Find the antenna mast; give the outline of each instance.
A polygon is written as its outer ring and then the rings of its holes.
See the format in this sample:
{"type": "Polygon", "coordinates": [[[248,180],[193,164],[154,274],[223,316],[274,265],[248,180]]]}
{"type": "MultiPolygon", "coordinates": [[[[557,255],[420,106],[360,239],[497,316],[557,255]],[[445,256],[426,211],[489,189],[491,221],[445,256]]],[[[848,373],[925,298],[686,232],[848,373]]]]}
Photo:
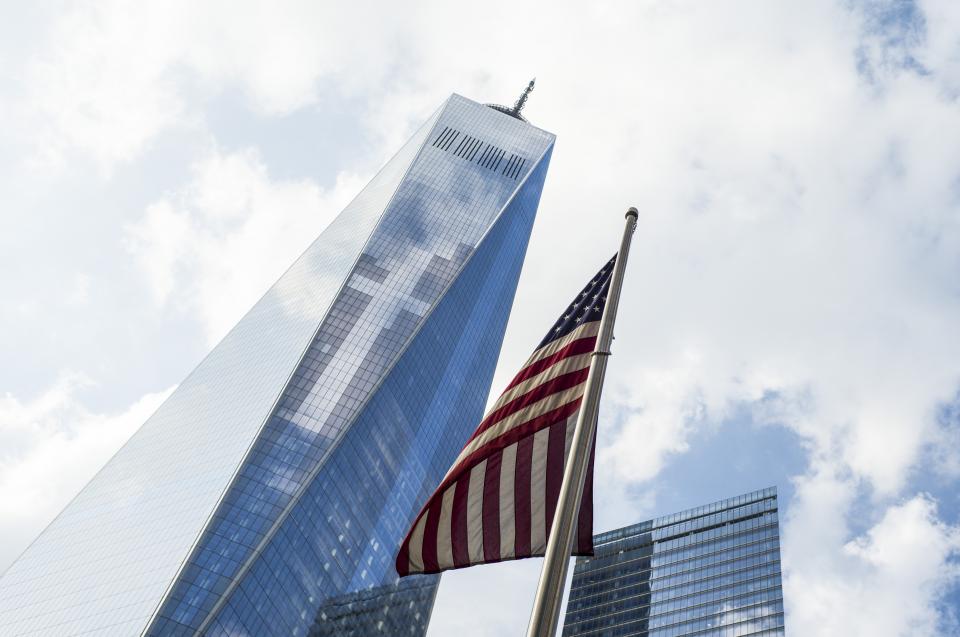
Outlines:
{"type": "Polygon", "coordinates": [[[520,113],[524,106],[530,94],[533,90],[535,85],[535,78],[533,78],[515,103],[511,111],[512,115],[519,118],[520,113]]]}

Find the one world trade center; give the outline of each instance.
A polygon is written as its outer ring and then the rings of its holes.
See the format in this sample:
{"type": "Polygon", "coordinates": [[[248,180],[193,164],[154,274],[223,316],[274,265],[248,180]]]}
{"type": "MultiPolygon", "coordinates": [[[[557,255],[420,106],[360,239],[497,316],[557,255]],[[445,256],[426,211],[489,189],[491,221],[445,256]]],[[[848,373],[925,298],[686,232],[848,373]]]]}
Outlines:
{"type": "Polygon", "coordinates": [[[482,416],[555,139],[519,115],[525,94],[514,108],[488,106],[452,94],[0,578],[0,635],[423,635],[439,580],[433,575],[397,580],[393,556],[409,524],[482,416]]]}

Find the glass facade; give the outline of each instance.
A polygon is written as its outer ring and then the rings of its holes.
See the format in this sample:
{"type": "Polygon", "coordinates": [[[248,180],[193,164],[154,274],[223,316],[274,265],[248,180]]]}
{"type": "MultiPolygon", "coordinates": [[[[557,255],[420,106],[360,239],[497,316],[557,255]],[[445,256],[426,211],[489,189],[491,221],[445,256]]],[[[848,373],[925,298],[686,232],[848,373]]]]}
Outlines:
{"type": "Polygon", "coordinates": [[[399,584],[362,590],[326,600],[320,608],[308,633],[309,637],[365,637],[369,635],[385,634],[401,636],[406,635],[422,635],[426,633],[434,600],[437,592],[437,579],[432,577],[406,578],[399,584]]]}
{"type": "Polygon", "coordinates": [[[481,417],[552,150],[552,134],[454,94],[215,349],[0,580],[0,634],[300,635],[329,634],[331,621],[344,634],[423,634],[432,604],[437,577],[399,584],[393,569],[393,555],[408,524],[481,417]],[[67,558],[67,585],[54,586],[64,571],[54,560],[67,558]]]}
{"type": "Polygon", "coordinates": [[[566,636],[719,637],[775,637],[784,635],[783,600],[781,582],[778,515],[776,487],[773,487],[594,536],[595,556],[577,559],[562,634],[566,636]]]}

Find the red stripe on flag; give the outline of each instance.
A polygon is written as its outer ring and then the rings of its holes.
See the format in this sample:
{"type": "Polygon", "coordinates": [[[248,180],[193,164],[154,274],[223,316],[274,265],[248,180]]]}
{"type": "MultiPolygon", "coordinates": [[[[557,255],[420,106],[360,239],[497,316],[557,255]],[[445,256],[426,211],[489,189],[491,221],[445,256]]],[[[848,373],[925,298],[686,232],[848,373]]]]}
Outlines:
{"type": "Polygon", "coordinates": [[[451,536],[453,560],[456,567],[469,565],[469,555],[467,533],[467,510],[470,478],[471,472],[466,470],[456,483],[452,506],[451,523],[451,536]]]}
{"type": "Polygon", "coordinates": [[[434,497],[430,503],[423,536],[422,556],[425,572],[436,572],[439,568],[437,553],[437,545],[438,533],[442,504],[442,497],[434,497]]]}
{"type": "Polygon", "coordinates": [[[533,435],[520,439],[517,448],[515,479],[514,483],[515,493],[514,499],[515,509],[515,557],[529,556],[531,551],[531,477],[533,442],[533,435]]]}
{"type": "Polygon", "coordinates": [[[574,387],[584,382],[589,374],[589,366],[584,368],[560,375],[536,387],[530,391],[512,400],[488,415],[476,430],[470,440],[474,439],[502,420],[519,411],[551,395],[574,387]]]}
{"type": "Polygon", "coordinates": [[[574,340],[568,345],[549,356],[534,362],[522,370],[511,382],[503,393],[505,393],[522,382],[542,372],[565,358],[585,353],[589,353],[593,351],[596,343],[596,336],[574,340]]]}
{"type": "Polygon", "coordinates": [[[500,534],[500,503],[499,499],[500,489],[500,478],[502,458],[502,449],[488,457],[484,481],[484,487],[482,509],[482,516],[484,557],[484,561],[493,561],[501,559],[500,534]]]}
{"type": "Polygon", "coordinates": [[[548,538],[554,517],[564,473],[565,457],[564,459],[566,431],[567,426],[565,420],[555,424],[550,427],[547,455],[545,497],[545,523],[546,535],[548,538]]]}

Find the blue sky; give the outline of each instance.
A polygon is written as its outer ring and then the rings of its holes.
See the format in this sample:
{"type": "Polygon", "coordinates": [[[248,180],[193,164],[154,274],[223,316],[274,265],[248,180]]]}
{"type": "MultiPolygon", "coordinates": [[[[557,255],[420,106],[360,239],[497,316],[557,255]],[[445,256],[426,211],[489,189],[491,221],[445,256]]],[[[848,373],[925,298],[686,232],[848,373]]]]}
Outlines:
{"type": "MultiPolygon", "coordinates": [[[[532,75],[539,79],[526,115],[559,136],[495,382],[504,385],[575,290],[565,283],[587,277],[615,248],[626,206],[641,209],[601,416],[596,515],[598,531],[774,484],[780,489],[788,631],[796,635],[889,637],[958,634],[960,519],[960,286],[960,5],[951,0],[692,3],[662,1],[577,3],[350,3],[349,7],[312,2],[168,3],[153,8],[119,2],[22,4],[5,9],[0,36],[0,352],[0,570],[13,559],[442,100],[453,91],[481,101],[512,102],[532,75]]],[[[475,568],[444,576],[431,634],[515,635],[525,626],[539,563],[532,561],[475,568]]]]}

